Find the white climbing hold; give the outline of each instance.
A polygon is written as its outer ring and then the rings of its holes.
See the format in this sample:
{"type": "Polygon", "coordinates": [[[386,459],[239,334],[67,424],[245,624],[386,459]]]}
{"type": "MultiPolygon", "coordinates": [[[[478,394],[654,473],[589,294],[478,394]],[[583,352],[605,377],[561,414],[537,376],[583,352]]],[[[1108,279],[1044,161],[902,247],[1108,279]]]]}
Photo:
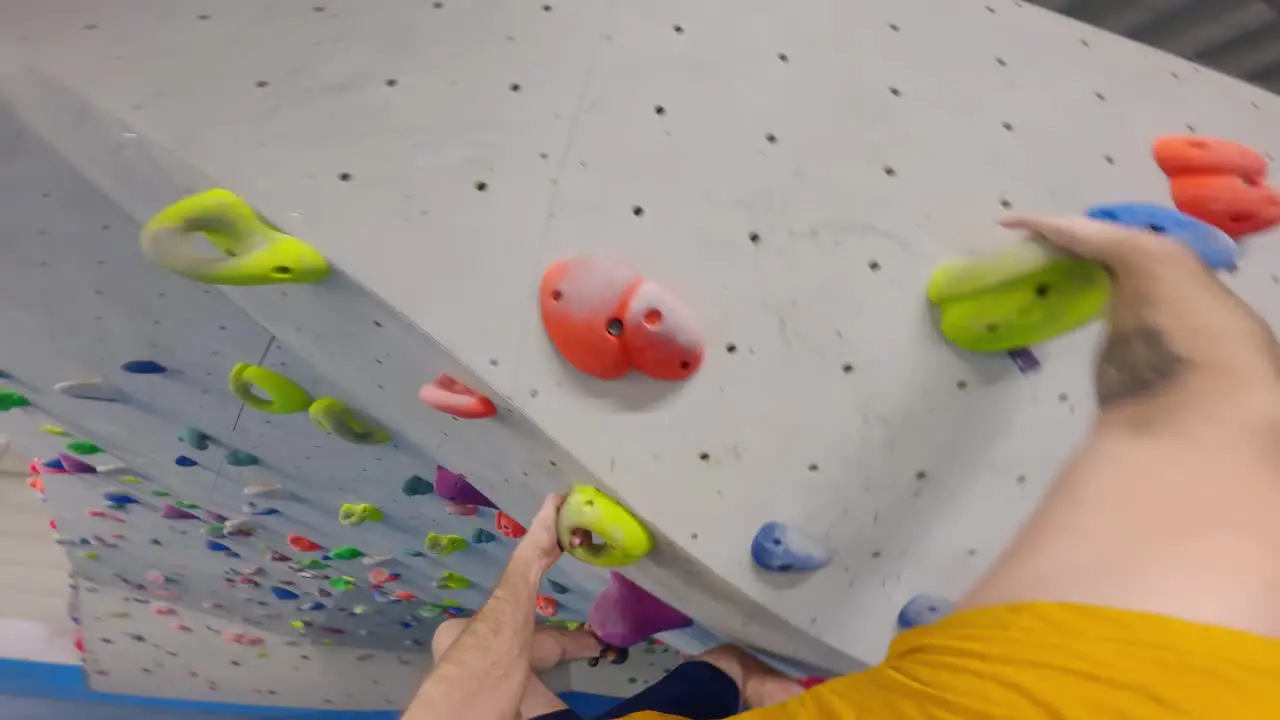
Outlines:
{"type": "Polygon", "coordinates": [[[57,383],[54,387],[55,391],[68,396],[83,399],[106,401],[120,401],[123,396],[119,389],[101,378],[92,378],[57,383]]]}
{"type": "Polygon", "coordinates": [[[253,529],[250,518],[236,518],[230,519],[223,523],[225,533],[230,534],[251,534],[253,529]]]}
{"type": "Polygon", "coordinates": [[[361,564],[368,566],[374,566],[392,559],[392,556],[379,556],[369,555],[361,558],[361,564]]]}
{"type": "Polygon", "coordinates": [[[127,467],[122,463],[111,463],[97,466],[98,474],[114,473],[123,472],[127,467]]]}
{"type": "Polygon", "coordinates": [[[244,494],[252,496],[264,496],[284,490],[281,485],[270,484],[272,485],[256,485],[246,486],[243,490],[244,494]]]}

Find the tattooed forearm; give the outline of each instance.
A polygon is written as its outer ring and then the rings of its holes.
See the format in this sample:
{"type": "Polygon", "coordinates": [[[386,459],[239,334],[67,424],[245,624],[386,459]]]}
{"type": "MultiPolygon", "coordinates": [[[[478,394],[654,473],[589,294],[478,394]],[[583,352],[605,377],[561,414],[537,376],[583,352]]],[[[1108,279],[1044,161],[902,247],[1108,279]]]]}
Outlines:
{"type": "Polygon", "coordinates": [[[1125,330],[1112,330],[1099,359],[1096,381],[1099,407],[1104,408],[1121,401],[1157,393],[1175,380],[1186,365],[1186,360],[1170,347],[1163,333],[1154,326],[1144,324],[1125,330]]]}

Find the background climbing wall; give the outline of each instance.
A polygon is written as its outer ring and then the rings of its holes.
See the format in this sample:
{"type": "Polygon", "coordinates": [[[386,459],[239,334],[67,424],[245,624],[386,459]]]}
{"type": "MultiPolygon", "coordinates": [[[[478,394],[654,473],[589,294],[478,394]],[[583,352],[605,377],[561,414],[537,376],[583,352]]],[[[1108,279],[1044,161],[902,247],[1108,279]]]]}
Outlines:
{"type": "MultiPolygon", "coordinates": [[[[1014,0],[936,0],[654,2],[639,4],[589,0],[396,2],[127,2],[109,15],[88,0],[57,0],[5,10],[6,53],[46,68],[133,130],[95,136],[87,113],[40,113],[29,95],[19,107],[77,168],[137,219],[176,199],[194,181],[168,164],[138,164],[134,139],[155,143],[240,194],[326,254],[342,273],[325,286],[227,293],[283,344],[419,448],[469,476],[499,504],[526,518],[542,492],[593,478],[627,502],[662,536],[658,551],[627,574],[728,636],[838,670],[882,654],[901,603],[918,591],[958,594],[985,568],[1041,494],[1092,414],[1089,366],[1097,325],[1037,349],[1044,368],[1024,377],[1006,359],[959,354],[939,340],[923,303],[924,280],[940,261],[1007,241],[992,221],[1010,209],[1074,214],[1097,202],[1168,201],[1166,182],[1148,156],[1151,139],[1165,133],[1205,133],[1276,152],[1280,100],[1253,87],[1014,0]],[[709,355],[699,375],[684,385],[586,380],[563,364],[542,336],[533,302],[541,270],[553,260],[582,253],[623,259],[680,294],[703,322],[709,355]],[[763,576],[746,554],[751,535],[767,519],[804,525],[837,552],[831,567],[804,578],[763,576]],[[500,421],[456,424],[416,408],[412,391],[446,368],[501,400],[500,421]],[[358,301],[362,284],[393,308],[358,301]]],[[[1253,239],[1231,286],[1274,321],[1280,253],[1265,235],[1253,239]]],[[[46,333],[38,299],[13,298],[46,333]]]]}

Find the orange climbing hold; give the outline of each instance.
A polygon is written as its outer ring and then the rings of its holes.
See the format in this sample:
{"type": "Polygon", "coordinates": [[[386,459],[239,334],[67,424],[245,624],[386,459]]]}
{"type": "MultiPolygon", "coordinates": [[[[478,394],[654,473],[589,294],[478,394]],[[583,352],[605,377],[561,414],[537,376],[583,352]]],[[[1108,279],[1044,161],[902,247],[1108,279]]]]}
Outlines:
{"type": "Polygon", "coordinates": [[[555,617],[558,611],[558,600],[552,597],[544,595],[538,595],[536,602],[536,611],[538,615],[547,618],[555,617]]]}
{"type": "Polygon", "coordinates": [[[1156,162],[1164,173],[1170,177],[1189,174],[1229,174],[1261,180],[1267,174],[1268,162],[1263,155],[1246,146],[1227,140],[1188,135],[1184,136],[1166,136],[1158,138],[1153,145],[1153,153],[1156,162]]]}
{"type": "Polygon", "coordinates": [[[505,513],[500,511],[495,515],[495,526],[499,533],[508,538],[518,538],[522,537],[527,533],[526,528],[513,518],[505,513]]]}
{"type": "Polygon", "coordinates": [[[1171,178],[1171,195],[1175,205],[1182,211],[1221,229],[1234,239],[1238,240],[1247,235],[1263,231],[1280,222],[1280,193],[1265,183],[1229,174],[1210,175],[1184,175],[1171,178]]]}
{"type": "Polygon", "coordinates": [[[287,542],[292,548],[300,552],[315,552],[321,550],[322,546],[303,536],[295,534],[287,535],[287,542]]]}
{"type": "Polygon", "coordinates": [[[476,392],[469,387],[446,374],[442,374],[430,383],[422,386],[419,391],[419,399],[429,407],[452,416],[464,419],[478,419],[490,417],[496,414],[496,407],[490,399],[476,392]]]}
{"type": "Polygon", "coordinates": [[[27,486],[43,496],[45,492],[43,477],[40,475],[33,475],[27,479],[27,486]]]}
{"type": "Polygon", "coordinates": [[[703,357],[703,344],[692,315],[672,293],[626,267],[606,260],[587,258],[574,258],[555,262],[544,272],[540,289],[540,305],[543,323],[550,340],[566,361],[581,372],[602,379],[617,379],[632,369],[661,380],[686,380],[698,370],[703,357]]]}

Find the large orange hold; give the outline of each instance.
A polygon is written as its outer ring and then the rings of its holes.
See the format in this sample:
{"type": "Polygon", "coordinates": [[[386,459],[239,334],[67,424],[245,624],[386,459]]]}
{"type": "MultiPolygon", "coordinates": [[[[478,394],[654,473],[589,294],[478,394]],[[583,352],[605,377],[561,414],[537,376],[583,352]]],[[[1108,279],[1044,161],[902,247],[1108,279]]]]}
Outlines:
{"type": "Polygon", "coordinates": [[[1170,177],[1187,174],[1231,174],[1261,181],[1266,175],[1269,164],[1263,155],[1248,147],[1232,141],[1189,135],[1185,136],[1165,136],[1157,139],[1153,146],[1153,153],[1157,164],[1170,177]]]}
{"type": "Polygon", "coordinates": [[[1260,180],[1256,181],[1229,174],[1176,175],[1170,179],[1172,200],[1179,210],[1220,228],[1234,239],[1265,230],[1280,222],[1280,193],[1260,180]]]}
{"type": "Polygon", "coordinates": [[[602,379],[617,379],[633,369],[661,380],[686,380],[698,370],[703,357],[703,344],[692,315],[673,294],[657,284],[646,280],[633,270],[607,260],[588,258],[575,258],[555,262],[545,271],[540,288],[540,304],[543,323],[550,340],[566,361],[583,373],[602,379]]]}

